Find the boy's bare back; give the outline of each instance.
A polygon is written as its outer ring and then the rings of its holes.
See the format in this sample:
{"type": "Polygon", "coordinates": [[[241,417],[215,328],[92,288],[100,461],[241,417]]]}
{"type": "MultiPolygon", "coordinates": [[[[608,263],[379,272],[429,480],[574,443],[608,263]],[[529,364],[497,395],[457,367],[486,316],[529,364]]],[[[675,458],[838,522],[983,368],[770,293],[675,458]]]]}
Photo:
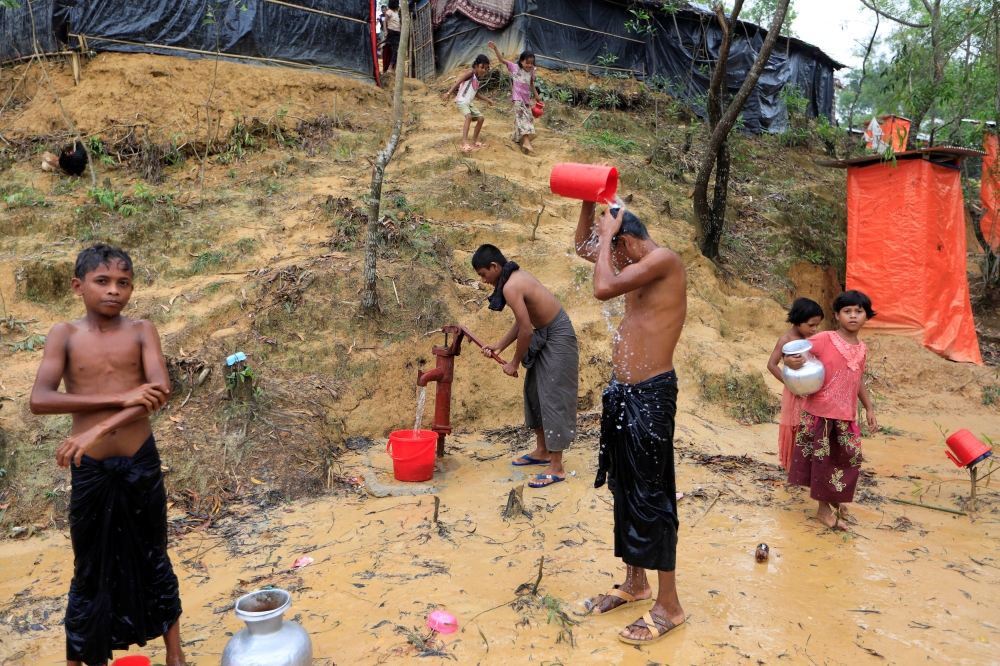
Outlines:
{"type": "Polygon", "coordinates": [[[562,305],[554,295],[532,275],[521,269],[512,273],[504,287],[504,297],[510,303],[516,303],[518,295],[522,296],[533,329],[539,329],[543,328],[552,322],[562,309],[562,305]]]}

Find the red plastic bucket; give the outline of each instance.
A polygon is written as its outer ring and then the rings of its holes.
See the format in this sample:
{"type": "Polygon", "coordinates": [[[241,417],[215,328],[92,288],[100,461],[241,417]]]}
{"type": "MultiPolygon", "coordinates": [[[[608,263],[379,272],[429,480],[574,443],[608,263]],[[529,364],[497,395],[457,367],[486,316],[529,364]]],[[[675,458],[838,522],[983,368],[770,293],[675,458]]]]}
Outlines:
{"type": "Polygon", "coordinates": [[[411,429],[392,432],[389,437],[386,450],[393,461],[393,467],[394,477],[400,481],[413,482],[426,481],[432,479],[434,471],[436,443],[439,435],[434,431],[422,430],[415,431],[411,429]]]}
{"type": "Polygon", "coordinates": [[[598,165],[590,165],[571,163],[559,163],[554,166],[550,178],[550,186],[552,193],[569,198],[601,203],[609,203],[613,201],[617,189],[618,179],[618,172],[615,167],[598,165]]]}
{"type": "Polygon", "coordinates": [[[111,666],[150,666],[150,659],[144,656],[126,656],[115,660],[111,666]]]}
{"type": "Polygon", "coordinates": [[[981,442],[967,429],[961,429],[947,438],[946,443],[951,450],[944,453],[959,467],[966,467],[977,463],[991,455],[991,449],[987,447],[981,442]]]}

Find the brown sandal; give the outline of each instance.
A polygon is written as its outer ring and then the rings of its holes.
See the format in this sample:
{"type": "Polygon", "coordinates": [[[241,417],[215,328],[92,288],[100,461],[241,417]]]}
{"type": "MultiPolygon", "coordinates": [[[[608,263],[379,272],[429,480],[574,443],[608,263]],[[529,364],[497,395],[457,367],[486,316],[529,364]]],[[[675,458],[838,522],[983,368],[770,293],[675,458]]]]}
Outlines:
{"type": "Polygon", "coordinates": [[[658,616],[653,616],[650,612],[646,612],[641,618],[629,625],[648,629],[652,635],[651,638],[643,640],[629,638],[625,636],[623,632],[619,632],[619,640],[627,644],[634,645],[644,645],[654,643],[665,637],[679,626],[675,624],[667,618],[658,616]],[[666,631],[661,631],[659,627],[663,627],[666,631]],[[642,621],[642,625],[638,624],[642,621]]]}
{"type": "Polygon", "coordinates": [[[598,615],[603,614],[607,614],[625,607],[651,600],[649,599],[637,599],[633,596],[621,590],[619,585],[614,585],[613,589],[595,599],[588,599],[584,604],[588,611],[598,615]],[[600,611],[598,608],[600,604],[599,598],[602,597],[613,597],[622,601],[605,611],[600,611]]]}

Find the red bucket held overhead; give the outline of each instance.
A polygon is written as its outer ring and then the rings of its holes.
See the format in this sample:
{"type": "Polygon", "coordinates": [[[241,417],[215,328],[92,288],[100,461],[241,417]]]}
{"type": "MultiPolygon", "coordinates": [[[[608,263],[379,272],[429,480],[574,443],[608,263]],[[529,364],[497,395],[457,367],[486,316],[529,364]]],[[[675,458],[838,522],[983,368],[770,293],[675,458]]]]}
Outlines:
{"type": "Polygon", "coordinates": [[[992,455],[992,450],[980,442],[968,429],[961,429],[947,438],[946,442],[950,450],[945,451],[946,455],[959,467],[969,467],[978,463],[992,455]]]}
{"type": "Polygon", "coordinates": [[[386,450],[393,461],[393,467],[394,477],[400,481],[415,482],[431,480],[434,472],[435,454],[435,446],[439,435],[433,431],[410,429],[392,432],[389,437],[386,450]]]}
{"type": "Polygon", "coordinates": [[[554,166],[550,178],[550,186],[552,193],[568,198],[600,203],[611,203],[614,199],[618,182],[618,172],[615,167],[598,165],[591,165],[571,163],[559,163],[554,166]]]}

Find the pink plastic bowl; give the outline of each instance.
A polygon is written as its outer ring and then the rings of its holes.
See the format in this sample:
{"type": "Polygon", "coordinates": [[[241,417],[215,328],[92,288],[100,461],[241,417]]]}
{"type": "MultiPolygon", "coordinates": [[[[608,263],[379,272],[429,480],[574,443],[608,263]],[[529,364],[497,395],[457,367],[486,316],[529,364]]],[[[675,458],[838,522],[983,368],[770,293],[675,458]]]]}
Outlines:
{"type": "Polygon", "coordinates": [[[427,626],[433,630],[441,634],[450,634],[457,631],[457,620],[453,614],[443,610],[435,610],[429,616],[427,622],[427,626]]]}

